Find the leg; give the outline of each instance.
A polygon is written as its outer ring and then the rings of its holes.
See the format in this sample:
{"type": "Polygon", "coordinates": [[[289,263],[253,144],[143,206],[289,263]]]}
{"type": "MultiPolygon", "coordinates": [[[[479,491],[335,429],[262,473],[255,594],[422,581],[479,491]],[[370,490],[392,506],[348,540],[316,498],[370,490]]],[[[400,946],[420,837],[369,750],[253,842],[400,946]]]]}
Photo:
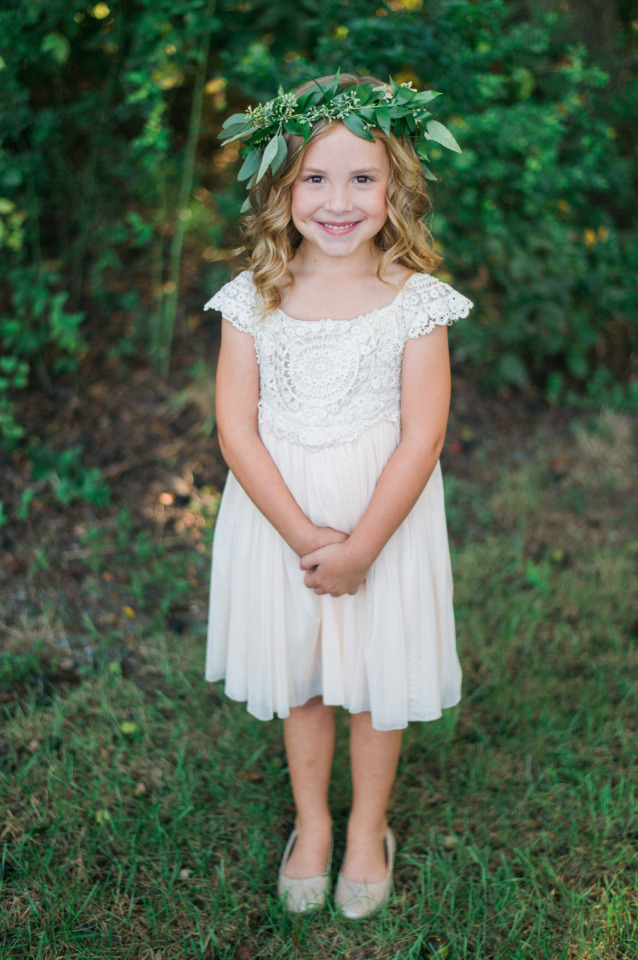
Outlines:
{"type": "Polygon", "coordinates": [[[299,878],[317,876],[324,873],[329,854],[332,828],[332,821],[328,806],[328,792],[335,737],[334,708],[324,705],[320,697],[315,697],[303,706],[291,709],[289,717],[284,720],[284,739],[297,815],[295,824],[298,835],[286,867],[286,877],[299,878]]]}
{"type": "Polygon", "coordinates": [[[402,730],[378,731],[372,728],[370,712],[352,715],[350,741],[353,790],[353,804],[348,823],[346,856],[343,867],[343,875],[351,880],[372,883],[385,879],[387,869],[384,842],[385,832],[387,828],[386,811],[399,757],[402,734],[402,730]]]}

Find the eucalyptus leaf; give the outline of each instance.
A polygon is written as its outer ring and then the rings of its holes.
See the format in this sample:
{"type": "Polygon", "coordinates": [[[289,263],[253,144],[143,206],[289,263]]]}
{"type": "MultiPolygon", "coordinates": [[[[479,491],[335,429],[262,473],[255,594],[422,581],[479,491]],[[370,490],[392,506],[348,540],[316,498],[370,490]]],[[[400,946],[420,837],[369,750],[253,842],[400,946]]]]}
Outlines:
{"type": "Polygon", "coordinates": [[[256,180],[257,184],[261,180],[269,166],[277,154],[278,146],[278,136],[274,136],[268,143],[265,148],[257,175],[256,180]]]}
{"type": "Polygon", "coordinates": [[[244,122],[245,123],[237,123],[230,126],[219,134],[218,137],[230,140],[247,134],[253,129],[251,125],[244,122]]]}
{"type": "Polygon", "coordinates": [[[257,150],[252,150],[246,157],[242,166],[238,174],[238,180],[241,181],[250,179],[258,170],[261,158],[261,154],[257,150]]]}
{"type": "Polygon", "coordinates": [[[222,130],[234,124],[239,122],[246,123],[248,122],[245,114],[237,113],[227,118],[222,125],[222,130]]]}
{"type": "Polygon", "coordinates": [[[285,162],[287,157],[287,145],[283,136],[280,134],[275,138],[276,144],[276,153],[271,163],[271,170],[274,176],[285,162]]]}
{"type": "Polygon", "coordinates": [[[228,144],[237,140],[248,140],[254,132],[255,132],[256,128],[251,128],[236,132],[235,134],[222,141],[222,147],[228,144]]]}
{"type": "Polygon", "coordinates": [[[244,201],[240,209],[241,214],[249,212],[251,209],[251,204],[250,199],[248,196],[244,201]]]}
{"type": "Polygon", "coordinates": [[[429,137],[447,148],[459,153],[463,152],[454,137],[446,127],[438,121],[433,120],[426,123],[426,127],[429,137]]]}

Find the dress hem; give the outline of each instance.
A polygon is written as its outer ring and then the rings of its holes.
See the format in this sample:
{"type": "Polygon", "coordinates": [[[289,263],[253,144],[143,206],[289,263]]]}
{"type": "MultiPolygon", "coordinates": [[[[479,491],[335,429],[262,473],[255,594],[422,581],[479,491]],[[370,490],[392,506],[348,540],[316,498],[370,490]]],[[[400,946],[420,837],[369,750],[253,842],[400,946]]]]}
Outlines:
{"type": "MultiPolygon", "coordinates": [[[[458,705],[462,699],[462,695],[459,696],[451,702],[443,702],[438,712],[426,715],[412,716],[408,715],[405,723],[400,726],[390,726],[386,725],[376,726],[373,719],[372,728],[381,732],[400,729],[406,729],[409,723],[426,722],[432,722],[441,719],[444,710],[448,710],[458,705]]],[[[245,703],[247,712],[252,716],[261,721],[268,722],[276,718],[282,720],[288,717],[291,709],[305,704],[290,704],[287,713],[272,710],[269,715],[263,715],[252,710],[245,696],[232,694],[225,686],[224,691],[225,696],[237,703],[245,703]]],[[[353,711],[345,704],[340,702],[328,703],[324,701],[324,705],[340,707],[353,715],[362,712],[373,712],[370,710],[353,711]]],[[[217,676],[206,675],[205,680],[210,683],[216,683],[225,681],[224,674],[217,676]]],[[[320,690],[315,693],[311,692],[307,699],[304,703],[316,696],[324,697],[320,690]]]]}

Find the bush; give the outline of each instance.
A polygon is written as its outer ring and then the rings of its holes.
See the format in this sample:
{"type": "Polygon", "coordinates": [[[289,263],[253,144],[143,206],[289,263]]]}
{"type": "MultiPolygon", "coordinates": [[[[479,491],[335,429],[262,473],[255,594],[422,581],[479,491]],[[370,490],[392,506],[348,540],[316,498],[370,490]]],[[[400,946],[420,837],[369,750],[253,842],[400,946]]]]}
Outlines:
{"type": "MultiPolygon", "coordinates": [[[[0,439],[12,445],[22,437],[10,401],[35,371],[42,385],[82,358],[86,337],[81,324],[89,311],[99,320],[118,308],[134,318],[134,343],[143,343],[164,371],[167,367],[175,319],[180,309],[180,269],[184,242],[208,251],[213,262],[220,244],[235,245],[242,192],[235,184],[236,168],[221,156],[216,136],[224,115],[309,77],[341,68],[441,87],[440,113],[465,150],[457,157],[433,147],[433,166],[442,179],[434,189],[433,231],[447,262],[440,276],[457,284],[478,304],[471,321],[459,327],[457,355],[494,385],[521,384],[558,372],[583,381],[601,361],[625,376],[636,338],[638,242],[635,237],[635,76],[626,71],[612,89],[608,74],[574,41],[569,9],[532,7],[528,14],[505,0],[390,1],[377,7],[362,0],[247,1],[238,17],[235,6],[219,0],[141,0],[120,4],[28,0],[0,13],[0,346],[0,439]]],[[[620,34],[617,49],[622,53],[631,41],[620,34]]]]}

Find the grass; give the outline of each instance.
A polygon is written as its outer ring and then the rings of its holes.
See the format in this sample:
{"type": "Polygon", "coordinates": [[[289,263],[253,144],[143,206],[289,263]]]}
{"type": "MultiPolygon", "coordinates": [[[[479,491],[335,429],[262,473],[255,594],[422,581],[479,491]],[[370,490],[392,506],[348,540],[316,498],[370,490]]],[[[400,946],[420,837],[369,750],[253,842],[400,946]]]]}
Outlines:
{"type": "MultiPolygon", "coordinates": [[[[464,701],[437,723],[409,727],[390,815],[400,845],[395,877],[396,897],[380,915],[356,925],[329,912],[291,919],[274,897],[274,879],[293,813],[279,722],[261,724],[203,680],[203,626],[182,635],[152,634],[132,651],[110,639],[87,660],[70,667],[54,640],[55,629],[10,634],[5,642],[0,689],[20,688],[20,700],[7,704],[0,742],[2,863],[0,956],[17,960],[132,958],[143,960],[252,960],[256,958],[387,960],[445,956],[453,960],[632,960],[638,954],[635,688],[638,618],[635,578],[638,543],[630,520],[636,511],[626,484],[632,461],[617,457],[611,482],[604,482],[604,446],[625,435],[606,422],[577,430],[556,465],[556,454],[540,435],[536,462],[498,471],[488,489],[451,476],[447,494],[455,569],[459,647],[464,670],[464,701]]],[[[341,717],[332,789],[338,865],[349,801],[345,717],[341,717]]]]}

